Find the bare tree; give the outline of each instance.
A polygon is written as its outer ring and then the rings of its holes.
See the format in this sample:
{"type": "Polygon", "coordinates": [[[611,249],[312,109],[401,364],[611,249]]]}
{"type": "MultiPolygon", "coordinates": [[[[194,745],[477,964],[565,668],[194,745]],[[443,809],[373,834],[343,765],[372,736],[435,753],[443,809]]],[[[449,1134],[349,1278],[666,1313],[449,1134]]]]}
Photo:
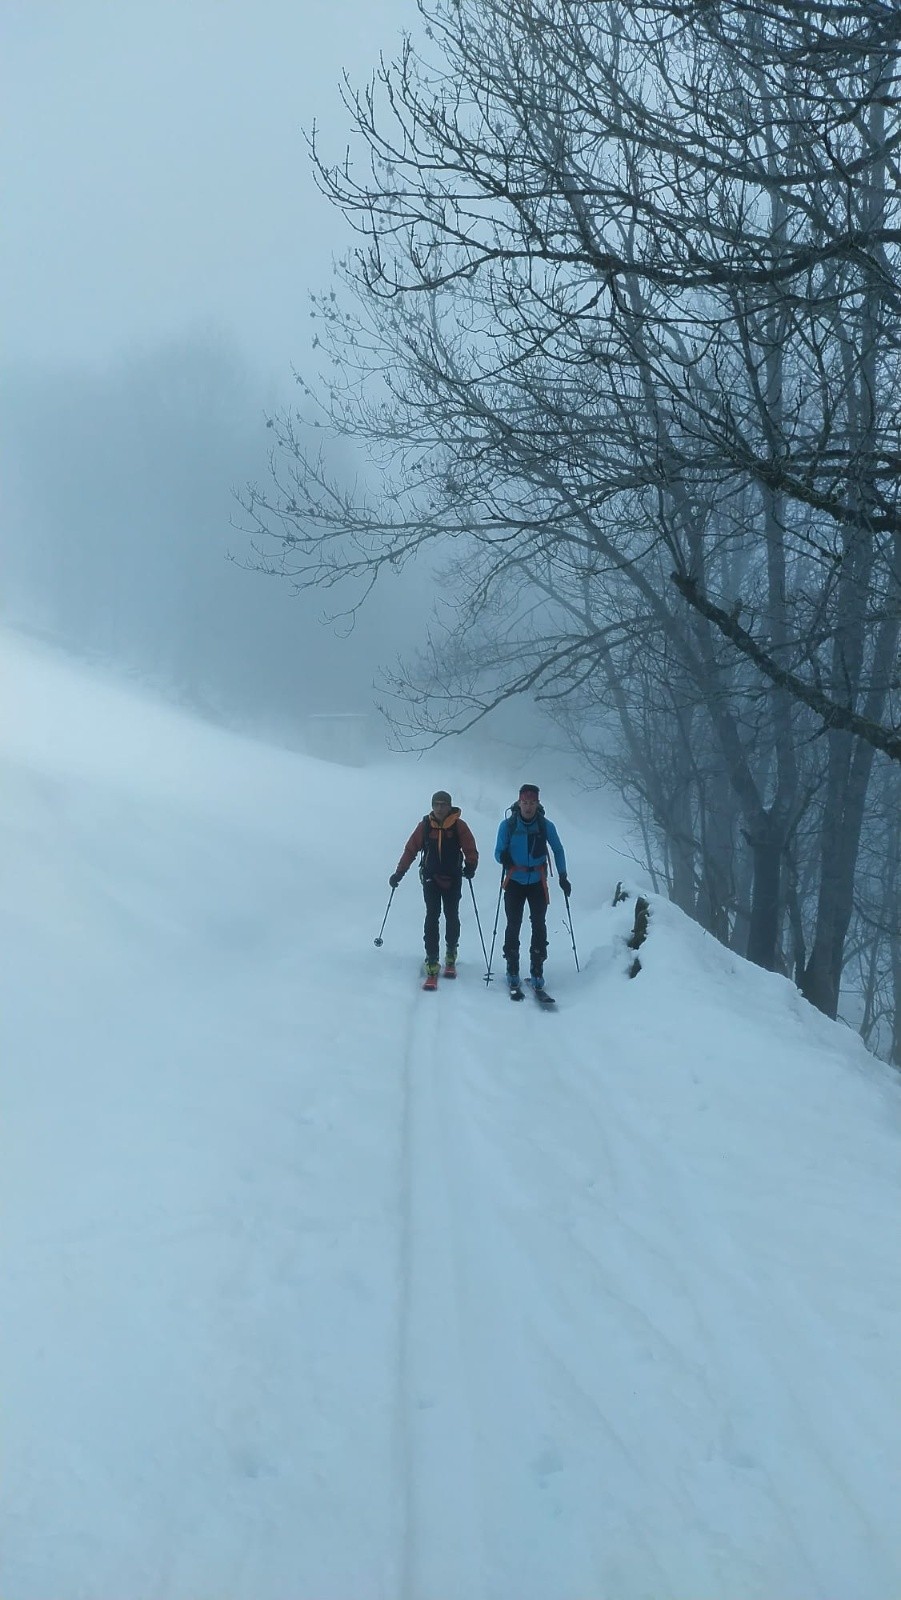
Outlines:
{"type": "Polygon", "coordinates": [[[789,864],[806,793],[797,764],[797,740],[820,728],[829,744],[817,918],[803,982],[811,999],[834,1015],[866,792],[875,751],[901,760],[896,661],[901,611],[898,116],[894,93],[901,17],[894,6],[859,0],[815,8],[767,3],[599,5],[583,0],[441,0],[422,9],[434,66],[408,46],[364,94],[346,96],[365,166],[317,164],[322,186],[361,234],[345,273],[356,307],[320,301],[321,339],[332,363],[324,406],[329,427],[365,443],[380,479],[377,493],[341,489],[304,445],[296,419],[276,418],[275,491],[247,497],[262,563],[301,585],[357,576],[364,594],[386,569],[435,546],[453,566],[455,676],[430,667],[397,676],[412,730],[430,734],[465,725],[515,691],[566,697],[594,678],[615,698],[629,627],[678,662],[736,801],[753,867],[748,954],[778,966],[783,925],[798,879],[789,864]]]}
{"type": "Polygon", "coordinates": [[[863,833],[860,868],[855,883],[855,903],[849,942],[847,994],[843,997],[843,1009],[860,1008],[851,1013],[868,1045],[884,1054],[893,1064],[901,1067],[901,774],[895,769],[882,769],[878,773],[863,833]]]}

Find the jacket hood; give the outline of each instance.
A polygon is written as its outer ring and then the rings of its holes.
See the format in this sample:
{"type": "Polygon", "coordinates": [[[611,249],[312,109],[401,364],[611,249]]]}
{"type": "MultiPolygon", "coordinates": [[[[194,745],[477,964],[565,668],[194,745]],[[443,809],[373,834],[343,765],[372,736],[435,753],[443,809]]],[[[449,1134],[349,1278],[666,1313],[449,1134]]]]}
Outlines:
{"type": "Polygon", "coordinates": [[[440,830],[448,831],[458,820],[461,814],[460,808],[454,807],[449,812],[447,816],[440,823],[432,811],[429,814],[429,821],[430,825],[440,830]]]}

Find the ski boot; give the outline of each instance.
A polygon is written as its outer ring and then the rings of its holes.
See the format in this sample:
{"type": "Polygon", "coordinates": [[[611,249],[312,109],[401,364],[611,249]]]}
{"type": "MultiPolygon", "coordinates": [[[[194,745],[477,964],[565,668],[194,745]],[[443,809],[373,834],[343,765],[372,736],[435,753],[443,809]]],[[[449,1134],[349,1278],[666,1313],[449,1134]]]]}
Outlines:
{"type": "Polygon", "coordinates": [[[555,1000],[546,990],[544,977],[542,971],[533,971],[528,980],[537,1001],[542,1005],[548,1007],[555,1005],[555,1000]]]}
{"type": "Polygon", "coordinates": [[[520,977],[518,972],[512,972],[508,970],[506,975],[506,979],[508,986],[510,999],[513,1001],[521,1001],[525,998],[521,983],[520,977]]]}

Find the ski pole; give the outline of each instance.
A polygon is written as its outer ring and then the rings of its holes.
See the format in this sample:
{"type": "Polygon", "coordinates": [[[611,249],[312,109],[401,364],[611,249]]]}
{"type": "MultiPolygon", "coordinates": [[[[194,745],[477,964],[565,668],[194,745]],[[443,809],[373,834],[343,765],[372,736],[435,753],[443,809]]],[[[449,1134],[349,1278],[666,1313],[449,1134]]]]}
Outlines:
{"type": "Polygon", "coordinates": [[[475,897],[473,884],[471,879],[468,879],[471,892],[476,920],[481,944],[486,961],[488,964],[488,959],[484,939],[482,933],[481,925],[475,897]]]}
{"type": "Polygon", "coordinates": [[[505,870],[502,865],[501,877],[498,896],[491,948],[485,978],[486,984],[490,984],[492,977],[492,973],[491,969],[496,939],[499,917],[501,898],[503,891],[505,870]]]}
{"type": "Polygon", "coordinates": [[[382,936],[395,891],[395,887],[392,887],[387,906],[379,934],[374,941],[375,946],[380,947],[384,944],[382,936]]]}
{"type": "Polygon", "coordinates": [[[570,906],[569,896],[565,895],[565,901],[568,921],[577,973],[580,972],[580,967],[576,947],[573,929],[570,906]]]}

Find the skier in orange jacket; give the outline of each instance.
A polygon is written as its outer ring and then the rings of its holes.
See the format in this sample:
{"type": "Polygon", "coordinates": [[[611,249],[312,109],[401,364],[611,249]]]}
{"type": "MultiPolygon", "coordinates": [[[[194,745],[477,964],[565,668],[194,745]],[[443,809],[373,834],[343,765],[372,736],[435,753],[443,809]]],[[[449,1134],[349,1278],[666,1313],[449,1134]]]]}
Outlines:
{"type": "Polygon", "coordinates": [[[417,855],[421,853],[420,872],[425,903],[424,939],[427,980],[437,980],[439,972],[440,914],[444,911],[446,944],[444,976],[454,978],[460,930],[459,908],[463,878],[471,879],[475,873],[479,858],[475,839],[447,791],[439,790],[433,794],[431,810],[415,828],[408,839],[394,873],[388,878],[392,889],[396,889],[417,855]]]}

